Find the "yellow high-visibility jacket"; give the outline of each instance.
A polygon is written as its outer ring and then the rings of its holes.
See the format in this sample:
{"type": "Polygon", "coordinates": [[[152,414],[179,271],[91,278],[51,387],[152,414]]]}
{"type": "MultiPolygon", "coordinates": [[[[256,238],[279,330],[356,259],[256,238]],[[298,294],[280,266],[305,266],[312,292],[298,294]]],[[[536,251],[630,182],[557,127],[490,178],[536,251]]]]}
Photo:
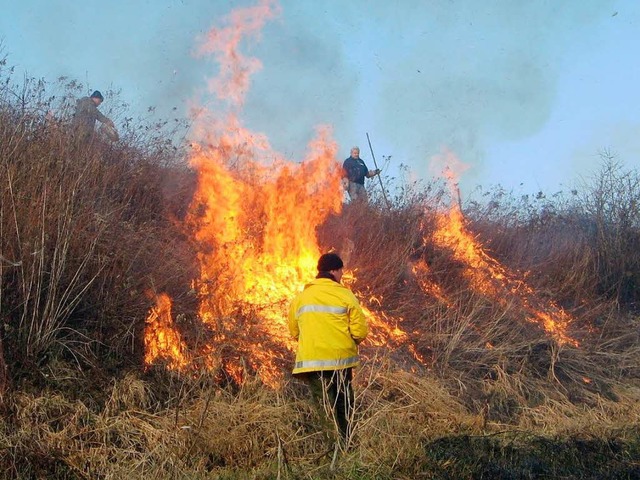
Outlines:
{"type": "Polygon", "coordinates": [[[368,331],[367,321],[357,299],[349,289],[339,283],[327,278],[318,278],[306,285],[304,289],[292,302],[289,313],[289,329],[292,336],[298,340],[298,347],[293,374],[311,371],[334,370],[357,366],[359,362],[357,344],[366,338],[368,331]]]}

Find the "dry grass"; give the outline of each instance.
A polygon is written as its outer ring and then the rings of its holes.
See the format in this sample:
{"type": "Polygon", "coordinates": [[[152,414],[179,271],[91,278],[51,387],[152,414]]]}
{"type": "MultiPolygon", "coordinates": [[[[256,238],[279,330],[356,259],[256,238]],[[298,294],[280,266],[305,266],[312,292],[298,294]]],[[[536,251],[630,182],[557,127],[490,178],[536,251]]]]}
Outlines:
{"type": "MultiPolygon", "coordinates": [[[[196,268],[194,248],[181,225],[193,191],[194,175],[180,163],[181,155],[156,139],[160,134],[135,128],[123,133],[124,142],[78,145],[65,127],[64,114],[54,120],[46,112],[56,103],[44,94],[47,85],[29,84],[19,93],[6,81],[0,88],[0,354],[8,369],[1,368],[0,476],[11,478],[460,478],[525,478],[536,474],[567,477],[562,460],[583,478],[603,478],[609,465],[620,479],[636,475],[640,448],[637,441],[640,407],[638,320],[633,282],[640,277],[637,236],[635,172],[625,174],[609,165],[601,180],[570,200],[540,198],[538,204],[497,199],[465,208],[467,229],[514,278],[531,286],[538,296],[526,303],[516,295],[492,296],[478,291],[465,273],[466,265],[432,241],[438,215],[448,201],[440,184],[399,189],[390,209],[373,194],[370,205],[349,205],[317,230],[323,248],[337,248],[355,273],[354,289],[370,310],[405,334],[397,339],[375,332],[387,344],[363,344],[364,365],[356,374],[355,442],[334,460],[332,431],[310,402],[305,387],[285,375],[281,388],[267,388],[255,374],[256,366],[247,367],[242,385],[222,381],[224,371],[180,376],[157,367],[143,372],[141,334],[150,300],[145,291],[169,292],[186,338],[201,341],[201,334],[189,321],[198,308],[188,286],[196,268]],[[560,344],[527,318],[527,309],[557,302],[574,318],[570,331],[581,345],[560,344]],[[566,453],[554,458],[553,448],[566,453]]],[[[246,343],[261,332],[254,313],[237,311],[228,327],[224,355],[242,365],[246,343]]],[[[283,366],[289,353],[265,343],[283,366]]],[[[67,98],[58,103],[63,114],[67,98]]]]}
{"type": "MultiPolygon", "coordinates": [[[[132,372],[115,382],[108,400],[102,409],[92,410],[78,400],[72,401],[53,393],[34,394],[14,393],[8,405],[10,416],[5,415],[0,435],[3,451],[2,476],[17,478],[30,478],[46,475],[50,478],[305,478],[415,478],[419,473],[443,467],[429,458],[424,449],[444,438],[504,439],[507,444],[520,443],[524,445],[533,437],[568,441],[572,438],[595,439],[615,438],[620,442],[635,442],[640,411],[638,386],[618,390],[619,402],[613,402],[597,396],[597,404],[591,407],[575,405],[565,399],[544,398],[538,406],[524,407],[518,424],[508,425],[489,420],[486,414],[473,414],[432,375],[416,375],[396,370],[386,361],[367,365],[358,373],[356,384],[358,394],[354,445],[332,464],[332,438],[322,427],[323,421],[295,383],[274,391],[265,387],[256,379],[249,380],[236,393],[220,388],[203,377],[183,386],[190,394],[169,409],[158,405],[151,384],[132,372]]],[[[456,469],[451,465],[450,473],[455,476],[456,469]]]]}
{"type": "Polygon", "coordinates": [[[3,338],[5,357],[13,360],[12,369],[29,371],[44,358],[61,351],[81,364],[95,365],[101,351],[125,353],[132,359],[140,321],[146,313],[148,302],[143,292],[151,286],[175,292],[178,297],[191,274],[192,264],[188,248],[175,248],[187,241],[173,219],[185,213],[180,210],[191,195],[192,175],[161,147],[150,143],[143,149],[130,143],[110,144],[96,138],[92,143],[79,143],[69,128],[66,117],[51,117],[49,110],[65,111],[70,100],[66,96],[58,102],[42,98],[45,85],[26,82],[20,97],[6,87],[0,98],[0,278],[0,306],[4,328],[3,338]],[[157,271],[170,272],[163,275],[153,275],[157,271]]]}

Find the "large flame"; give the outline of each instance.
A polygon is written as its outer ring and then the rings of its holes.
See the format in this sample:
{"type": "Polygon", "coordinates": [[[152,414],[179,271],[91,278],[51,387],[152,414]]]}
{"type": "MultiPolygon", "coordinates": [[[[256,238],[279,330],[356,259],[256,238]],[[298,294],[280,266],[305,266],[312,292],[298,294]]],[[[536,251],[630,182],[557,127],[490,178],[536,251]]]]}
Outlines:
{"type": "Polygon", "coordinates": [[[240,53],[238,47],[244,37],[257,35],[265,22],[277,13],[275,2],[263,1],[260,5],[236,10],[225,19],[226,27],[212,29],[203,39],[198,54],[213,54],[220,64],[220,73],[209,84],[211,91],[227,102],[226,111],[216,110],[216,116],[206,109],[194,109],[196,133],[190,163],[198,171],[198,185],[189,212],[187,223],[197,242],[200,274],[193,284],[199,300],[198,316],[209,337],[189,355],[171,320],[170,299],[165,295],[158,296],[158,305],[149,315],[145,337],[147,364],[179,354],[179,358],[168,360],[172,369],[186,370],[192,362],[211,368],[223,367],[234,380],[240,380],[243,369],[248,368],[259,373],[266,382],[275,382],[279,369],[275,349],[293,350],[295,345],[286,328],[286,308],[289,301],[307,280],[312,278],[319,253],[315,229],[331,214],[341,209],[340,166],[335,160],[337,147],[328,127],[321,127],[306,150],[307,154],[300,165],[288,162],[272,149],[266,137],[243,127],[237,110],[243,103],[251,75],[261,66],[259,62],[240,53]],[[229,350],[231,341],[238,345],[229,350]]]}
{"type": "MultiPolygon", "coordinates": [[[[253,305],[269,305],[291,297],[299,287],[299,283],[313,273],[319,253],[315,229],[330,213],[339,211],[341,205],[339,168],[334,159],[336,150],[335,143],[330,140],[328,130],[321,130],[319,136],[310,146],[308,158],[299,166],[279,160],[268,167],[263,166],[259,159],[245,154],[241,168],[228,165],[225,156],[217,149],[198,149],[191,162],[199,172],[198,190],[191,207],[191,221],[196,227],[195,236],[202,246],[199,256],[201,267],[201,277],[198,282],[200,292],[217,298],[218,306],[206,305],[207,312],[227,314],[236,299],[253,305]]],[[[231,151],[237,151],[237,144],[231,151]]]]}
{"type": "MultiPolygon", "coordinates": [[[[198,300],[197,323],[199,330],[192,335],[181,335],[173,320],[171,299],[164,293],[157,295],[157,305],[149,312],[145,332],[145,364],[150,365],[161,360],[169,369],[184,371],[201,368],[222,372],[238,382],[248,370],[257,373],[268,384],[277,384],[285,368],[290,366],[295,343],[289,336],[286,322],[288,302],[314,274],[317,259],[320,253],[315,230],[329,215],[340,211],[343,194],[340,187],[340,166],[335,160],[337,148],[328,127],[320,127],[301,164],[288,162],[272,149],[266,136],[248,130],[242,124],[239,111],[249,86],[251,75],[261,67],[259,60],[241,55],[239,47],[244,37],[258,35],[265,22],[277,15],[278,9],[274,2],[266,0],[256,6],[237,10],[225,18],[226,26],[208,31],[197,50],[198,55],[213,55],[220,64],[219,75],[209,82],[210,91],[227,103],[216,106],[216,116],[203,107],[193,108],[195,140],[189,161],[198,174],[197,190],[191,203],[186,226],[196,241],[200,275],[192,283],[198,300]]],[[[553,303],[540,301],[531,289],[492,259],[465,227],[458,201],[447,213],[442,213],[433,236],[434,245],[448,250],[466,266],[465,273],[472,287],[497,300],[514,299],[529,319],[538,323],[561,343],[577,344],[566,332],[570,317],[553,303]]],[[[428,362],[401,327],[404,320],[383,312],[382,298],[360,297],[371,326],[371,335],[366,344],[375,347],[404,348],[419,364],[428,362]]],[[[438,285],[426,280],[427,264],[420,260],[411,270],[425,292],[448,305],[446,294],[438,285]]],[[[448,151],[442,158],[447,165],[445,172],[456,197],[455,177],[465,167],[448,151]]],[[[342,281],[349,285],[355,282],[355,272],[346,271],[342,281]]]]}

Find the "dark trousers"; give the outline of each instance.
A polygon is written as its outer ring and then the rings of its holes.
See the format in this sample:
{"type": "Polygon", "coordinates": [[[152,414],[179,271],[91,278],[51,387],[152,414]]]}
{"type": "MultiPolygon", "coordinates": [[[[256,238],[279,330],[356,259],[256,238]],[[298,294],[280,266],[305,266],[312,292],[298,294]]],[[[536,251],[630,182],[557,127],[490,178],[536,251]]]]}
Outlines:
{"type": "Polygon", "coordinates": [[[352,387],[352,367],[347,369],[309,372],[305,376],[310,388],[314,401],[319,405],[325,407],[340,431],[343,441],[347,442],[351,433],[351,429],[350,420],[353,414],[354,400],[354,395],[352,387]]]}

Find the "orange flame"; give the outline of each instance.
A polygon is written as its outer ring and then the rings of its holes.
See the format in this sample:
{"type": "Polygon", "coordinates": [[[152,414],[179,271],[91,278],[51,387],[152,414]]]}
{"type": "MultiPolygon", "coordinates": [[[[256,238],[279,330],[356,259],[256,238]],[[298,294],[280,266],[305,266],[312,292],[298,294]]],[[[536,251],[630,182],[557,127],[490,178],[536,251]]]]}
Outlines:
{"type": "MultiPolygon", "coordinates": [[[[267,169],[253,158],[244,158],[245,171],[224,165],[224,159],[214,152],[200,150],[191,161],[199,172],[199,185],[191,210],[191,222],[197,226],[195,237],[204,247],[200,253],[201,275],[198,285],[201,293],[208,296],[214,295],[220,303],[214,313],[227,313],[237,299],[253,305],[273,304],[292,297],[299,287],[300,282],[314,272],[319,252],[314,230],[330,213],[339,211],[341,204],[339,193],[339,172],[334,158],[337,146],[328,139],[328,130],[321,130],[319,138],[311,144],[310,154],[302,165],[293,165],[282,162],[267,169]]],[[[206,305],[206,310],[210,312],[212,305],[206,305]]]]}
{"type": "Polygon", "coordinates": [[[171,314],[172,302],[168,295],[161,294],[156,297],[157,306],[152,308],[150,313],[146,321],[147,325],[145,335],[146,352],[144,360],[147,365],[154,363],[159,360],[163,360],[167,362],[166,367],[172,370],[184,370],[189,364],[186,346],[182,340],[179,332],[175,329],[173,319],[171,314]]]}
{"type": "MultiPolygon", "coordinates": [[[[199,317],[212,331],[220,333],[221,319],[236,315],[239,305],[252,309],[262,320],[263,334],[275,345],[293,350],[296,344],[288,335],[285,303],[295,295],[303,282],[311,278],[320,252],[314,230],[330,214],[341,209],[341,196],[339,190],[340,175],[335,159],[336,145],[328,139],[329,131],[324,129],[310,146],[308,158],[299,166],[280,161],[268,168],[254,158],[243,158],[243,169],[230,166],[218,148],[196,147],[192,162],[199,172],[198,188],[190,209],[189,222],[195,229],[195,237],[201,247],[197,255],[200,265],[200,276],[194,283],[200,302],[199,317]]],[[[265,355],[258,339],[247,339],[250,347],[244,352],[246,363],[262,374],[265,381],[274,382],[277,370],[272,362],[273,355],[265,355]]],[[[227,372],[236,379],[242,369],[236,364],[229,364],[227,372]]],[[[209,344],[198,356],[211,357],[215,352],[215,345],[209,344]]],[[[156,338],[147,330],[147,349],[152,352],[156,338]]],[[[184,359],[175,365],[185,368],[187,363],[184,359]]],[[[224,344],[224,339],[214,335],[214,340],[224,344]]],[[[224,326],[223,330],[233,331],[233,326],[224,326]]],[[[149,356],[147,364],[157,357],[149,356]]]]}
{"type": "Polygon", "coordinates": [[[435,298],[439,301],[445,304],[450,305],[450,304],[444,293],[439,285],[431,281],[427,281],[429,270],[424,260],[422,259],[414,264],[411,270],[421,289],[424,292],[428,295],[435,298]]]}
{"type": "MultiPolygon", "coordinates": [[[[518,305],[525,313],[529,320],[536,322],[549,334],[562,344],[566,343],[577,346],[579,342],[568,335],[567,328],[572,319],[566,312],[551,301],[542,301],[524,281],[516,278],[485,252],[481,245],[467,230],[459,204],[454,203],[449,211],[439,216],[433,238],[436,245],[450,250],[456,259],[465,265],[464,274],[469,280],[473,288],[492,298],[501,304],[506,304],[508,300],[518,305]]],[[[455,170],[462,171],[461,162],[449,151],[442,157],[438,157],[438,161],[446,163],[451,162],[455,165],[455,170]]],[[[455,177],[452,173],[454,169],[446,169],[448,183],[455,186],[455,177]]],[[[452,192],[457,194],[457,188],[452,186],[452,192]]]]}
{"type": "MultiPolygon", "coordinates": [[[[245,129],[236,113],[228,112],[217,118],[201,108],[198,113],[194,129],[199,140],[194,143],[190,163],[199,172],[197,189],[191,204],[187,222],[198,244],[199,277],[192,283],[199,299],[199,317],[210,338],[194,355],[199,364],[215,369],[222,365],[228,375],[239,381],[245,368],[259,372],[264,380],[273,383],[278,369],[275,364],[273,349],[294,350],[295,342],[289,337],[286,322],[286,304],[313,274],[320,251],[314,230],[332,213],[340,212],[342,201],[340,165],[335,161],[337,148],[328,127],[320,127],[301,165],[287,162],[272,150],[266,137],[245,129]],[[229,350],[230,337],[245,341],[229,350]],[[255,337],[240,338],[253,328],[255,337]]],[[[219,75],[210,82],[211,89],[231,107],[241,106],[248,88],[250,77],[259,67],[259,61],[241,55],[237,48],[245,36],[256,36],[266,21],[277,14],[275,2],[263,1],[258,6],[237,10],[225,18],[227,27],[210,31],[198,49],[198,54],[214,54],[221,66],[219,75]]],[[[147,352],[158,350],[159,326],[154,330],[148,328],[145,336],[147,352]]],[[[175,368],[185,369],[190,361],[183,355],[180,361],[176,360],[175,368]]],[[[179,342],[180,336],[166,332],[161,338],[179,342]]],[[[164,352],[184,352],[183,344],[178,345],[164,352]]],[[[149,364],[159,357],[150,354],[144,359],[149,364]]],[[[150,318],[161,308],[160,304],[151,312],[150,318]]],[[[166,322],[162,325],[169,330],[173,326],[166,322]]],[[[169,301],[165,295],[157,301],[169,301]]],[[[164,316],[170,319],[170,309],[164,316]]]]}
{"type": "Polygon", "coordinates": [[[368,344],[376,346],[383,346],[388,345],[391,340],[397,343],[402,343],[407,340],[407,334],[398,325],[402,322],[402,318],[397,318],[391,317],[382,311],[374,312],[364,305],[361,306],[369,322],[370,332],[367,341],[368,344]]]}

